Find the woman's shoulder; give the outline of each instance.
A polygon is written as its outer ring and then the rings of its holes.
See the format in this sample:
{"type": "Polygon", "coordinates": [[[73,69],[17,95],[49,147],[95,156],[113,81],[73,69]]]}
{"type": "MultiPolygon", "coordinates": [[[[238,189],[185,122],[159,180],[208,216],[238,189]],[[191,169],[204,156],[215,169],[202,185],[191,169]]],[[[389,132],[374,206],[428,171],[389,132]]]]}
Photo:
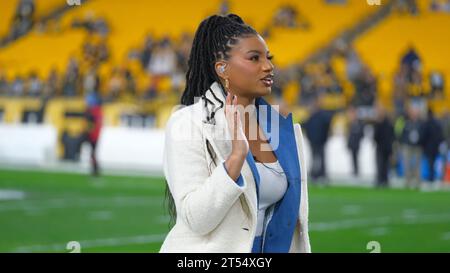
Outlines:
{"type": "Polygon", "coordinates": [[[172,131],[174,130],[180,133],[179,129],[185,129],[190,128],[188,129],[199,127],[201,126],[201,109],[199,109],[198,104],[194,104],[187,106],[183,105],[179,105],[174,107],[170,116],[166,124],[166,131],[172,131]]]}

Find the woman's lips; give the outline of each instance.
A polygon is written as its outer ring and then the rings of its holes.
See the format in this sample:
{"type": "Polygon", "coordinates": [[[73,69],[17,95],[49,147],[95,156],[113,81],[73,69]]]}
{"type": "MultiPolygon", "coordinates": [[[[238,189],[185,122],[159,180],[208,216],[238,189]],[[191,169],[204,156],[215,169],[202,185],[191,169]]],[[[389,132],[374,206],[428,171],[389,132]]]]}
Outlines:
{"type": "Polygon", "coordinates": [[[271,87],[273,84],[273,80],[268,78],[263,78],[265,79],[261,79],[261,80],[266,87],[271,87]]]}

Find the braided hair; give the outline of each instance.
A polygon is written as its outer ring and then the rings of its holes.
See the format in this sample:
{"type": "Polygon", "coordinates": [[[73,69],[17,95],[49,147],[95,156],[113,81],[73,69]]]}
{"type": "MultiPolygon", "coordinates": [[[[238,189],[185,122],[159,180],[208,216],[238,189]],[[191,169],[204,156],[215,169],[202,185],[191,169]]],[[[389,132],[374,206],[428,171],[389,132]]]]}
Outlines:
{"type": "MultiPolygon", "coordinates": [[[[188,69],[186,75],[186,86],[181,98],[181,104],[186,106],[194,104],[195,97],[201,97],[208,90],[212,83],[217,82],[221,85],[223,91],[225,90],[215,70],[215,63],[219,60],[226,60],[230,57],[228,53],[233,46],[237,44],[239,38],[242,38],[258,34],[255,30],[244,22],[238,15],[230,14],[225,16],[221,15],[214,15],[203,20],[196,31],[188,62],[188,69]]],[[[169,227],[176,221],[176,209],[174,200],[166,180],[165,198],[167,207],[170,217],[169,227]]],[[[208,152],[215,162],[215,157],[212,153],[209,146],[207,144],[208,152]]]]}
{"type": "Polygon", "coordinates": [[[194,39],[188,62],[188,70],[186,74],[186,86],[181,98],[181,104],[186,105],[190,105],[194,103],[194,97],[201,97],[214,81],[222,85],[219,77],[215,71],[215,63],[219,60],[226,60],[230,57],[228,53],[231,49],[233,45],[237,44],[239,38],[247,37],[258,33],[252,27],[248,25],[237,15],[233,14],[225,15],[214,15],[209,17],[202,21],[197,30],[194,39]]]}

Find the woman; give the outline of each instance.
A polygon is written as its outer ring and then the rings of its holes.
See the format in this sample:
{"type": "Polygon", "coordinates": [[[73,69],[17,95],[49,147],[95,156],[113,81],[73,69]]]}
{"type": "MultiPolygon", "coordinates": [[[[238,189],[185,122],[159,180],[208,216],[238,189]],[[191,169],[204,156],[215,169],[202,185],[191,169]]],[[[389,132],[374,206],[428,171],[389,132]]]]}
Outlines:
{"type": "Polygon", "coordinates": [[[273,81],[273,67],[270,54],[262,37],[252,28],[244,23],[239,16],[232,14],[226,16],[211,16],[201,23],[195,35],[188,65],[186,88],[180,102],[186,106],[172,113],[167,125],[164,158],[164,171],[169,189],[168,193],[176,219],[175,224],[167,236],[161,248],[160,252],[310,252],[308,232],[308,211],[306,170],[303,155],[303,139],[299,125],[293,126],[291,113],[285,118],[260,97],[270,94],[273,81]]]}

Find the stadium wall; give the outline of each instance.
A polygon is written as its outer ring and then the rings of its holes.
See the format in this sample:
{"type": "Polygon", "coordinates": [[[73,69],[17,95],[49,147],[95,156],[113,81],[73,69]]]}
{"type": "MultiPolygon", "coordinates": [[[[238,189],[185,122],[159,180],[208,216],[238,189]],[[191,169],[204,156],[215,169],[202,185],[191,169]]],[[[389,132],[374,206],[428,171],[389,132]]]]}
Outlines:
{"type": "MultiPolygon", "coordinates": [[[[115,171],[134,172],[153,172],[162,173],[162,162],[164,142],[164,131],[160,129],[152,129],[109,127],[104,127],[98,145],[98,158],[102,168],[115,171]]],[[[81,147],[80,162],[74,163],[61,161],[57,157],[58,138],[56,129],[47,125],[0,125],[0,164],[6,164],[20,167],[31,166],[42,168],[56,168],[71,165],[73,169],[85,169],[89,167],[90,146],[86,143],[81,147]]],[[[342,135],[333,135],[329,140],[326,147],[327,167],[330,177],[349,176],[352,170],[350,154],[346,148],[346,138],[342,135]]],[[[360,153],[360,169],[362,176],[373,176],[375,172],[374,159],[374,146],[372,140],[367,137],[362,141],[360,153]]],[[[306,140],[306,152],[308,163],[310,163],[310,149],[306,140]]]]}

